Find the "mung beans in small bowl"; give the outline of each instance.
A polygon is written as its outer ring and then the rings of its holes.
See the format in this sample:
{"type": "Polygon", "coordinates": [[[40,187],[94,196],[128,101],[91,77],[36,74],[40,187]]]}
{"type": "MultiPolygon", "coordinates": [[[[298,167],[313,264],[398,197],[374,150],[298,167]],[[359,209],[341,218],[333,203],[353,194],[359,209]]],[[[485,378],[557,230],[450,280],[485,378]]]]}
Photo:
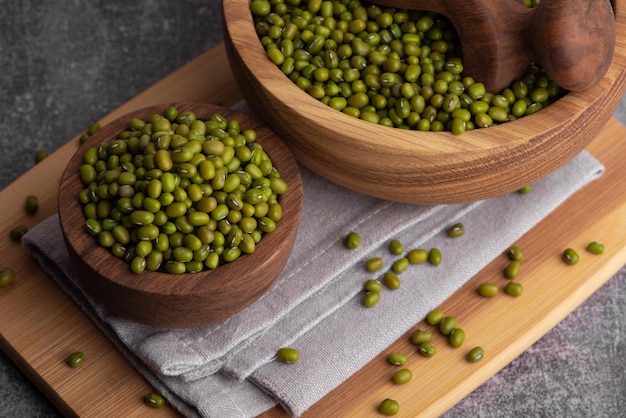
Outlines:
{"type": "Polygon", "coordinates": [[[104,126],[83,143],[70,161],[63,175],[59,195],[59,214],[63,235],[82,284],[93,297],[117,314],[146,324],[175,328],[201,325],[226,318],[250,305],[266,291],[284,267],[293,246],[302,208],[302,183],[296,162],[289,150],[273,132],[258,121],[240,113],[213,105],[177,103],[153,106],[132,112],[104,126]]]}

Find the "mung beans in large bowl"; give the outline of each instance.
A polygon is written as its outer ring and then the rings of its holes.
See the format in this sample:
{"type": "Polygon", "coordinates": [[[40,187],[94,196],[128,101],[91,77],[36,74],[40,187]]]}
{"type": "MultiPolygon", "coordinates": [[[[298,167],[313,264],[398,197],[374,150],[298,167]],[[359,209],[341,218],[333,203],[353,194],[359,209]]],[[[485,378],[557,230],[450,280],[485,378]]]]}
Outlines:
{"type": "MultiPolygon", "coordinates": [[[[517,190],[544,177],[566,163],[589,144],[611,116],[623,93],[625,81],[626,50],[621,43],[617,42],[609,70],[596,85],[583,91],[557,95],[549,105],[531,114],[485,128],[452,131],[452,122],[440,122],[444,126],[449,123],[449,131],[437,132],[388,125],[387,119],[380,125],[381,118],[368,111],[364,121],[343,110],[356,107],[358,100],[353,98],[355,106],[343,105],[343,100],[337,99],[330,105],[315,97],[322,94],[314,83],[307,86],[289,78],[281,66],[272,61],[272,53],[263,48],[267,40],[259,39],[250,2],[246,0],[233,0],[223,4],[224,35],[227,53],[237,82],[248,103],[284,138],[299,162],[321,175],[347,188],[384,199],[423,204],[455,203],[485,199],[517,190]]],[[[616,13],[617,40],[624,38],[626,29],[623,15],[616,13]]],[[[321,80],[326,79],[326,71],[320,70],[317,76],[321,80]]],[[[290,3],[277,2],[284,8],[290,3]]],[[[365,78],[359,80],[367,85],[365,78]]]]}

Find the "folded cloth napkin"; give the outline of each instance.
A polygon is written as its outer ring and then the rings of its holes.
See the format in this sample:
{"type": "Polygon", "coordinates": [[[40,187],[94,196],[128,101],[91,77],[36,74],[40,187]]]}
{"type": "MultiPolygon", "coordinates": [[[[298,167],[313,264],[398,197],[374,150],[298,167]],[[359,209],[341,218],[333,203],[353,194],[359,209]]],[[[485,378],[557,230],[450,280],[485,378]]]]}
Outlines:
{"type": "Polygon", "coordinates": [[[189,416],[224,417],[245,417],[258,415],[279,403],[294,416],[298,416],[340,384],[401,336],[457,289],[578,189],[602,174],[603,166],[585,151],[565,166],[535,185],[531,194],[513,193],[485,201],[454,205],[424,206],[384,201],[347,190],[327,181],[301,166],[304,188],[304,210],[294,248],[287,265],[272,288],[250,307],[226,320],[206,326],[186,329],[167,329],[151,327],[121,318],[109,312],[82,290],[69,260],[56,215],[44,221],[26,234],[22,241],[26,249],[91,318],[144,376],[181,412],[189,416]],[[386,247],[391,238],[398,238],[407,249],[438,247],[443,255],[442,265],[416,264],[400,275],[402,286],[397,291],[385,290],[378,305],[370,310],[361,304],[363,282],[382,276],[365,271],[364,260],[381,256],[387,269],[395,259],[386,247]],[[300,351],[300,362],[287,366],[275,360],[276,349],[290,345],[300,351]],[[363,239],[357,250],[347,250],[342,241],[349,231],[357,231],[363,239]],[[456,239],[448,238],[444,231],[454,222],[463,222],[466,234],[456,239]]]}

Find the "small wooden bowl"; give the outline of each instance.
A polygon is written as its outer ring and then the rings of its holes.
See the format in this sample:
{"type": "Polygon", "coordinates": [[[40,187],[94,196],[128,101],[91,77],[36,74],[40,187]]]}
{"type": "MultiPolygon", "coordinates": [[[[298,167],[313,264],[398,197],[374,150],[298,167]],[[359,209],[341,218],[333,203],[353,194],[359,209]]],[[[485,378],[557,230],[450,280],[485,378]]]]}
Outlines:
{"type": "Polygon", "coordinates": [[[268,290],[284,267],[290,255],[295,239],[301,215],[303,196],[302,182],[296,161],[287,147],[270,129],[253,119],[235,111],[207,104],[191,104],[173,103],[180,111],[191,110],[204,121],[216,112],[229,119],[237,119],[243,129],[254,129],[257,133],[257,141],[262,145],[283,178],[288,184],[289,190],[279,198],[284,214],[274,231],[265,235],[254,252],[213,270],[196,273],[174,274],[145,271],[139,274],[132,273],[127,263],[111,254],[109,250],[102,247],[84,229],[85,219],[77,196],[83,186],[79,176],[79,169],[86,149],[111,140],[125,128],[130,118],[137,117],[145,120],[154,114],[163,112],[170,104],[154,106],[132,112],[106,125],[81,146],[69,162],[63,174],[60,187],[58,208],[62,232],[79,280],[89,294],[96,300],[120,316],[153,326],[175,328],[199,326],[227,318],[249,306],[268,290]]]}
{"type": "Polygon", "coordinates": [[[532,115],[497,126],[469,131],[457,136],[447,132],[436,133],[400,130],[366,122],[334,110],[300,90],[268,59],[255,31],[247,0],[230,0],[223,3],[223,23],[225,44],[233,72],[244,98],[288,144],[298,161],[320,175],[347,188],[383,199],[421,204],[442,204],[482,200],[515,191],[548,175],[569,161],[589,144],[611,116],[622,97],[626,81],[626,17],[620,12],[621,0],[615,1],[616,17],[616,44],[610,66],[603,78],[593,87],[567,95],[553,104],[532,115]]]}

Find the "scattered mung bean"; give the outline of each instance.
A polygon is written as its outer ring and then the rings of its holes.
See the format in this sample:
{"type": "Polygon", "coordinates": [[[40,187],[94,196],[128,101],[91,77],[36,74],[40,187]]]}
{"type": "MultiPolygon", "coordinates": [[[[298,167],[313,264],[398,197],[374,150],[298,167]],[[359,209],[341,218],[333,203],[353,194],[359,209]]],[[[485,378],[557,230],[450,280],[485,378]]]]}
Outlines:
{"type": "Polygon", "coordinates": [[[511,246],[507,253],[508,256],[511,261],[516,261],[520,262],[523,260],[524,256],[522,251],[519,246],[514,245],[512,246],[511,246]]]}
{"type": "Polygon", "coordinates": [[[402,257],[397,260],[392,264],[392,268],[393,272],[397,274],[401,274],[403,272],[407,269],[409,265],[409,261],[407,257],[402,257]]]}
{"type": "Polygon", "coordinates": [[[368,308],[374,307],[376,305],[380,302],[380,292],[376,291],[370,291],[365,293],[362,300],[363,305],[368,308]]]}
{"type": "Polygon", "coordinates": [[[406,256],[410,264],[420,264],[426,262],[428,259],[428,251],[427,251],[423,249],[414,249],[410,251],[409,251],[406,256]]]}
{"type": "Polygon", "coordinates": [[[350,232],[346,237],[344,242],[345,246],[349,249],[356,249],[360,244],[361,239],[359,234],[356,232],[350,232]]]}
{"type": "Polygon", "coordinates": [[[413,332],[410,338],[411,343],[415,345],[419,345],[423,343],[430,343],[432,339],[432,334],[431,330],[427,329],[417,329],[417,330],[413,332]]]}
{"type": "Polygon", "coordinates": [[[382,268],[383,264],[383,259],[379,257],[375,257],[370,259],[366,261],[365,266],[366,270],[370,272],[374,272],[382,268]]]}
{"type": "Polygon", "coordinates": [[[523,291],[523,287],[520,283],[511,281],[505,286],[505,291],[508,295],[516,297],[522,295],[523,291]]]}
{"type": "Polygon", "coordinates": [[[150,393],[145,396],[143,400],[146,405],[152,408],[158,409],[163,407],[165,405],[165,401],[162,396],[159,395],[155,393],[150,393]]]}
{"type": "Polygon", "coordinates": [[[378,407],[378,411],[382,414],[386,416],[393,416],[399,413],[399,409],[400,409],[398,401],[391,399],[387,398],[382,401],[381,402],[378,407]]]}
{"type": "Polygon", "coordinates": [[[509,279],[513,279],[517,277],[519,275],[521,267],[521,263],[518,261],[511,261],[507,266],[504,271],[504,273],[505,277],[509,279]]]}
{"type": "Polygon", "coordinates": [[[35,163],[39,163],[48,157],[48,152],[44,150],[37,150],[35,154],[35,163]]]}
{"type": "Polygon", "coordinates": [[[381,291],[383,286],[381,282],[377,280],[373,279],[370,279],[365,282],[364,286],[364,290],[370,292],[379,292],[381,291]]]}
{"type": "Polygon", "coordinates": [[[440,309],[435,309],[433,310],[427,314],[426,321],[429,325],[433,326],[438,325],[442,322],[445,316],[444,312],[440,309]]]}
{"type": "Polygon", "coordinates": [[[518,190],[518,193],[523,194],[529,194],[533,189],[533,185],[527,185],[518,190]]]}
{"type": "Polygon", "coordinates": [[[463,343],[465,338],[465,333],[463,329],[459,328],[455,328],[450,334],[448,337],[448,341],[449,345],[455,348],[461,347],[463,343]]]}
{"type": "Polygon", "coordinates": [[[466,358],[469,362],[474,363],[479,361],[483,359],[485,354],[484,350],[482,347],[478,346],[473,348],[467,353],[467,354],[466,358]]]}
{"type": "Polygon", "coordinates": [[[480,284],[477,290],[480,295],[484,297],[493,297],[497,295],[499,291],[498,287],[496,284],[492,283],[483,283],[481,284],[480,284]]]}
{"type": "Polygon", "coordinates": [[[400,353],[396,352],[397,353],[392,353],[388,356],[387,360],[389,364],[396,365],[402,365],[406,364],[408,360],[407,357],[404,353],[400,353]]]}
{"type": "Polygon", "coordinates": [[[442,261],[442,256],[441,251],[437,248],[431,248],[428,255],[428,259],[429,263],[435,266],[438,266],[442,261]]]}
{"type": "Polygon", "coordinates": [[[456,223],[448,228],[447,233],[448,236],[454,238],[460,237],[460,236],[464,235],[465,231],[464,225],[461,223],[456,223]]]}
{"type": "Polygon", "coordinates": [[[28,227],[25,225],[19,225],[11,229],[10,234],[10,238],[15,241],[20,241],[23,235],[25,235],[28,231],[28,227]]]}
{"type": "Polygon", "coordinates": [[[401,284],[401,281],[395,273],[391,271],[387,271],[383,276],[383,282],[388,288],[392,290],[396,290],[400,288],[401,284]]]}
{"type": "Polygon", "coordinates": [[[25,200],[25,208],[26,212],[30,214],[34,214],[38,211],[39,205],[39,201],[36,195],[28,195],[25,200]]]}
{"type": "Polygon", "coordinates": [[[433,357],[436,353],[437,351],[435,346],[429,343],[422,343],[418,346],[418,350],[417,350],[419,354],[425,357],[433,357]]]}
{"type": "Polygon", "coordinates": [[[84,364],[86,358],[84,353],[80,351],[77,351],[68,356],[66,360],[67,365],[73,368],[76,368],[84,364]]]}
{"type": "Polygon", "coordinates": [[[13,269],[6,267],[8,268],[4,268],[0,269],[0,288],[8,287],[10,285],[15,281],[15,273],[13,269]]]}
{"type": "Polygon", "coordinates": [[[277,358],[281,361],[289,364],[296,363],[299,359],[299,352],[296,348],[284,347],[277,350],[277,358]]]}
{"type": "Polygon", "coordinates": [[[446,336],[450,335],[453,330],[457,328],[458,322],[456,318],[451,316],[448,316],[443,319],[439,324],[439,331],[441,334],[446,336]]]}
{"type": "Polygon", "coordinates": [[[601,243],[594,241],[592,241],[587,245],[586,250],[591,253],[596,255],[601,254],[605,251],[605,246],[601,243]]]}
{"type": "Polygon", "coordinates": [[[573,265],[579,262],[579,256],[578,254],[575,250],[571,248],[568,248],[563,251],[562,257],[565,262],[570,265],[573,265]]]}
{"type": "Polygon", "coordinates": [[[409,369],[405,368],[395,372],[392,377],[393,382],[396,384],[400,385],[408,383],[412,378],[412,373],[409,369]]]}
{"type": "Polygon", "coordinates": [[[404,247],[400,241],[396,239],[394,239],[389,242],[389,249],[391,253],[395,255],[399,255],[403,253],[404,251],[404,247]]]}

